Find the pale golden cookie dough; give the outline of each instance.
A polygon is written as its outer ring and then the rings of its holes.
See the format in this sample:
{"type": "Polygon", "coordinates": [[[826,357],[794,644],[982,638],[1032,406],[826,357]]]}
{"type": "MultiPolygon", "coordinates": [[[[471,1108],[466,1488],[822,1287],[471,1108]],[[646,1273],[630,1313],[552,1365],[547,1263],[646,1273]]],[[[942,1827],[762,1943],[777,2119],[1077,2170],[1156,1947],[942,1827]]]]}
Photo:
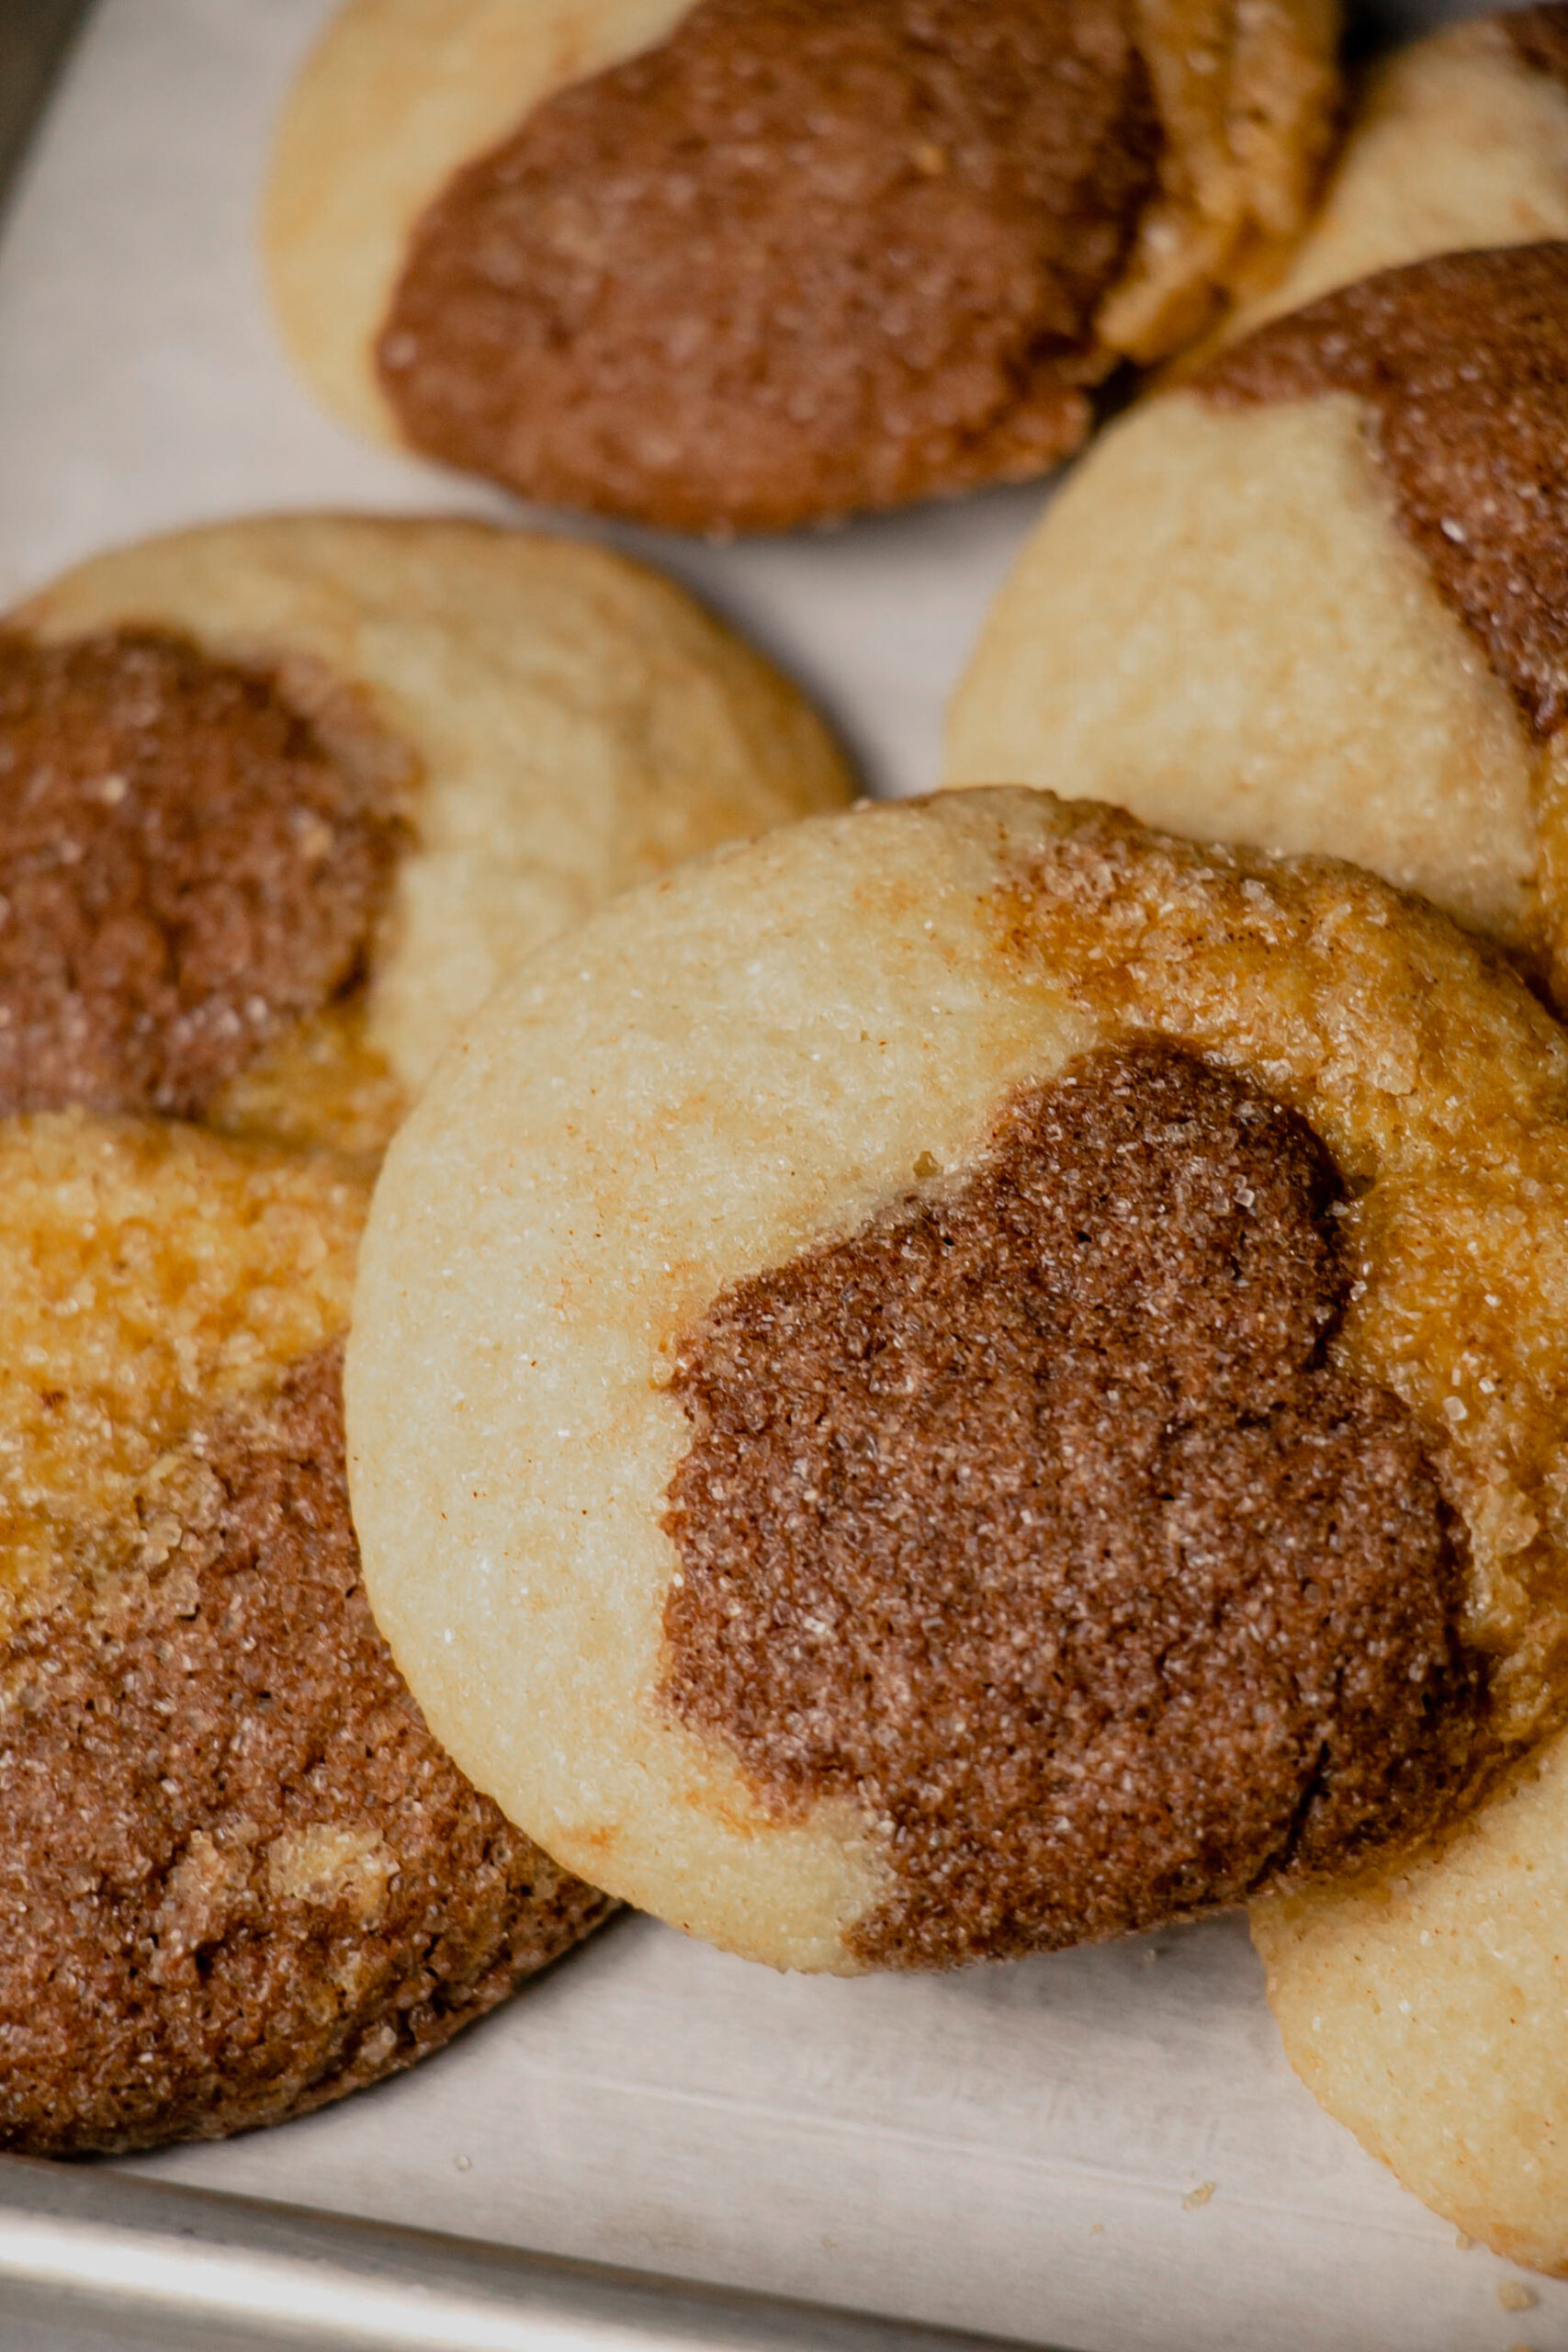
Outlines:
{"type": "Polygon", "coordinates": [[[1000,775],[1111,800],[1180,832],[1348,858],[1422,894],[1523,957],[1562,994],[1568,986],[1568,870],[1562,858],[1568,667],[1568,427],[1560,393],[1568,345],[1568,243],[1434,259],[1347,288],[1231,346],[1213,368],[1142,404],[1105,435],[1049,507],[994,605],[949,714],[947,780],[982,785],[1000,775]]]}
{"type": "MultiPolygon", "coordinates": [[[[1479,1690],[1464,1794],[1568,1709],[1568,1560],[1556,1493],[1568,1429],[1568,1044],[1519,983],[1431,910],[1342,865],[1194,848],[1147,833],[1120,812],[1010,790],[952,796],[811,821],[650,885],[536,956],[460,1041],[391,1149],[366,1236],[346,1377],[354,1501],[376,1613],[436,1732],[479,1784],[563,1863],[698,1935],[781,1967],[930,1965],[1021,1946],[1006,1920],[944,1932],[939,1871],[918,1931],[883,1932],[906,1884],[892,1818],[866,1809],[875,1762],[815,1798],[761,1771],[725,1713],[689,1628],[699,1579],[721,1653],[728,1588],[748,1640],[747,1542],[717,1580],[688,1545],[692,1512],[724,1501],[724,1472],[693,1481],[692,1369],[720,1307],[764,1279],[790,1283],[834,1250],[958,1212],[1020,1103],[1065,1117],[1106,1072],[1134,1104],[1147,1063],[1332,1157],[1346,1282],[1315,1377],[1360,1384],[1342,1415],[1385,1414],[1440,1487],[1462,1589],[1454,1634],[1479,1690]]],[[[868,1640],[892,1589],[833,1625],[790,1602],[758,1634],[761,1671],[868,1640]]],[[[882,1692],[889,1737],[934,1720],[952,1758],[987,1771],[983,1731],[946,1723],[953,1694],[941,1663],[882,1692]]],[[[781,1291],[756,1394],[759,1427],[793,1395],[795,1309],[781,1291]]],[[[760,1731],[811,1748],[818,1705],[803,1701],[760,1731]]],[[[1246,1245],[1258,1179],[1234,1191],[1236,1250],[1246,1245]]],[[[823,1499],[805,1457],[776,1492],[823,1499]]],[[[890,1453],[892,1487],[871,1536],[905,1525],[890,1453]]],[[[1093,1888],[1089,1932],[1128,1916],[1093,1888]]],[[[806,1413],[831,1431],[849,1387],[806,1413]]],[[[967,1622],[937,1612],[956,1659],[967,1622]]],[[[751,1705],[740,1668],[724,1705],[751,1705]]]]}
{"type": "MultiPolygon", "coordinates": [[[[825,729],[785,679],[668,581],[592,546],[465,522],[287,514],[199,527],[96,556],[40,592],[3,624],[14,638],[55,648],[152,631],[164,667],[182,657],[254,673],[306,754],[379,833],[364,937],[346,936],[342,968],[322,978],[329,997],[300,1021],[262,1014],[257,1051],[214,1099],[108,1100],[84,1082],[70,1097],[96,1107],[197,1110],[217,1125],[371,1148],[380,1146],[451,1033],[522,954],[611,895],[723,840],[848,799],[851,779],[825,729]]],[[[302,837],[321,843],[321,882],[293,876],[295,894],[334,888],[328,825],[302,837]]],[[[137,734],[121,714],[121,752],[137,734]]]]}
{"type": "Polygon", "coordinates": [[[1320,207],[1283,274],[1263,293],[1241,304],[1224,327],[1227,339],[1366,275],[1444,252],[1568,237],[1568,5],[1550,4],[1449,27],[1385,57],[1370,68],[1320,207]]]}
{"type": "Polygon", "coordinates": [[[1568,2276],[1568,2039],[1564,2033],[1564,1973],[1568,1944],[1568,1741],[1561,1733],[1529,1756],[1492,1799],[1427,1851],[1337,1887],[1269,1899],[1253,1910],[1253,1936],[1267,1967],[1269,1995],[1292,2063],[1323,2104],[1426,2202],[1468,2234],[1518,2263],[1568,2276]]]}
{"type": "Polygon", "coordinates": [[[0,2147],[49,2155],[125,2150],[276,2122],[406,2066],[486,2011],[605,1917],[606,1899],[559,1871],[472,1789],[434,1743],[372,1623],[362,1589],[344,1476],[340,1355],[369,1178],[356,1160],[237,1145],[175,1121],[104,1120],[69,1112],[0,1120],[0,1752],[7,1827],[0,1860],[0,2147]]]}
{"type": "Polygon", "coordinates": [[[359,430],[491,476],[523,494],[690,529],[773,529],[1045,470],[1084,437],[1091,419],[1085,392],[1124,356],[1153,360],[1200,334],[1236,287],[1277,267],[1306,222],[1334,127],[1337,14],[1331,0],[943,0],[921,12],[891,0],[767,0],[750,62],[746,6],[707,0],[348,0],[309,59],[283,112],[265,207],[264,241],[275,305],[294,358],[328,405],[359,430]],[[577,130],[518,143],[570,99],[577,130]],[[585,112],[605,95],[607,130],[585,112]]]}

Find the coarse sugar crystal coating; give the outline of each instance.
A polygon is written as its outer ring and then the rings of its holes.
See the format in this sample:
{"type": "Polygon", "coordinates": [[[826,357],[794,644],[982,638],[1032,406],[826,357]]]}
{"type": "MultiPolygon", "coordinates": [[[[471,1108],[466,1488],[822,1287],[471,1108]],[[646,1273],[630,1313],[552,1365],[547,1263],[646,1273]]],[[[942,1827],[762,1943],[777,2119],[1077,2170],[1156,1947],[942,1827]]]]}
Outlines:
{"type": "Polygon", "coordinates": [[[175,1110],[233,1134],[373,1152],[382,1148],[451,1036],[513,963],[616,890],[717,842],[850,797],[851,773],[827,729],[789,680],[668,580],[612,552],[530,531],[451,519],[286,513],[197,526],[100,552],[45,586],[8,617],[0,644],[0,758],[32,791],[0,797],[15,831],[16,903],[0,954],[25,1001],[0,1043],[32,1085],[28,1102],[175,1110]]]}
{"type": "Polygon", "coordinates": [[[953,1183],[912,1195],[859,1231],[722,1292],[682,1347],[674,1382],[694,1431],[671,1487],[668,1525],[682,1565],[665,1606],[666,1695],[683,1721],[729,1743],[764,1799],[787,1815],[838,1793],[886,1824],[895,1891],[852,1936],[869,1964],[945,1964],[1096,1939],[1236,1901],[1257,1883],[1341,1870],[1363,1843],[1418,1834],[1463,1780],[1478,1679],[1456,1635],[1465,1578],[1450,1517],[1409,1413],[1389,1394],[1328,1366],[1347,1282],[1330,1222],[1338,1185],[1310,1129],[1252,1086],[1163,1045],[1092,1055],[1006,1106],[987,1152],[953,1183]]]}
{"type": "Polygon", "coordinates": [[[1135,408],[1103,436],[1044,516],[996,600],[949,717],[948,772],[955,782],[986,783],[1000,772],[1109,799],[1191,837],[1345,856],[1425,897],[1517,956],[1532,981],[1568,1003],[1568,428],[1560,390],[1568,356],[1568,243],[1555,240],[1434,256],[1359,280],[1258,327],[1181,385],[1135,408]]]}
{"type": "Polygon", "coordinates": [[[848,773],[825,730],[786,681],[665,581],[614,557],[519,532],[351,517],[285,516],[198,529],[105,554],[42,591],[0,631],[0,1772],[11,1833],[0,1883],[13,1934],[0,1973],[0,2142],[41,2154],[128,2149],[278,2121],[412,2063],[590,1931],[614,1905],[513,1828],[434,1740],[368,1612],[345,1487],[339,1364],[372,1165],[444,1041],[495,971],[632,874],[659,873],[686,850],[847,796],[848,773]]]}
{"type": "Polygon", "coordinates": [[[161,629],[114,630],[59,647],[0,630],[0,1114],[85,1105],[87,1109],[200,1116],[282,1030],[315,1014],[362,978],[390,885],[398,825],[264,672],[209,659],[192,640],[161,629]]]}
{"type": "Polygon", "coordinates": [[[1429,909],[1342,865],[1184,844],[1107,808],[1001,789],[875,808],[794,829],[626,898],[538,959],[479,1023],[393,1149],[369,1223],[348,1363],[350,1457],[370,1592],[412,1686],[458,1758],[557,1858],[694,1932],[773,1964],[855,1971],[1102,1933],[1418,1838],[1438,1811],[1474,1805],[1517,1755],[1568,1719],[1568,1532],[1560,1505],[1568,1295],[1568,1046],[1514,974],[1429,909]],[[1041,1825],[1059,1725],[1098,1773],[1041,1825]],[[1215,1496],[1256,1509],[1268,1538],[1249,1553],[1215,1496]],[[1207,1757],[1195,1830],[1182,1709],[1207,1757]],[[1257,1347],[1227,1340],[1220,1307],[1257,1321],[1257,1347]],[[1119,1793],[1111,1759],[1137,1758],[1141,1784],[1119,1793]],[[1035,1647],[1013,1653],[1021,1584],[1035,1647]]]}
{"type": "Polygon", "coordinates": [[[1353,1275],[1337,1360],[1396,1394],[1413,1411],[1466,1531],[1471,1559],[1465,1635],[1491,1659],[1479,1758],[1506,1758],[1550,1731],[1568,1707],[1568,1516],[1563,1504],[1568,1385],[1568,1043],[1499,960],[1422,904],[1331,860],[1280,858],[1153,836],[1120,812],[1084,807],[1045,859],[999,894],[998,911],[1010,952],[1059,976],[1116,1028],[1198,1041],[1304,1114],[1331,1153],[1347,1193],[1337,1225],[1353,1275]]]}
{"type": "Polygon", "coordinates": [[[1360,281],[1260,328],[1197,379],[1205,397],[1222,407],[1299,401],[1335,391],[1356,394],[1372,413],[1371,447],[1394,487],[1399,521],[1449,602],[1478,640],[1537,738],[1550,738],[1568,721],[1568,433],[1562,390],[1568,368],[1568,242],[1440,256],[1360,281]]]}
{"type": "Polygon", "coordinates": [[[0,2143],[42,2154],[126,2149],[276,2121],[396,2069],[437,2045],[597,1923],[607,1902],[553,1866],[475,1790],[433,1741],[368,1613],[343,1471],[341,1347],[368,1181],[363,1163],[230,1143],[174,1121],[104,1121],[70,1112],[0,1120],[0,1773],[7,1823],[0,1898],[12,1927],[0,1955],[0,2143]]]}
{"type": "Polygon", "coordinates": [[[1337,12],[1333,0],[552,0],[521,10],[481,0],[344,0],[285,106],[265,201],[264,237],[273,290],[288,344],[319,393],[362,430],[490,473],[513,490],[687,529],[784,528],[1045,470],[1082,438],[1091,418],[1086,393],[1123,357],[1156,359],[1188,341],[1302,232],[1335,128],[1337,12]]]}
{"type": "Polygon", "coordinates": [[[547,100],[504,144],[463,170],[420,223],[378,345],[381,382],[415,445],[536,494],[676,525],[763,528],[1045,469],[1083,439],[1090,419],[1085,387],[1111,365],[1092,329],[1096,309],[1122,268],[1157,175],[1158,126],[1147,74],[1122,0],[862,0],[828,11],[812,0],[701,0],[662,46],[547,100]]]}
{"type": "Polygon", "coordinates": [[[549,0],[523,10],[483,0],[344,0],[284,107],[265,209],[264,242],[280,320],[295,356],[329,404],[360,428],[488,471],[514,489],[689,528],[781,527],[1044,469],[1084,435],[1086,394],[1121,358],[1156,359],[1195,337],[1237,288],[1274,270],[1304,228],[1336,123],[1337,12],[1331,0],[549,0]]]}
{"type": "Polygon", "coordinates": [[[212,1411],[267,1388],[282,1367],[334,1344],[347,1325],[356,1249],[370,1184],[362,1166],[270,1148],[231,1147],[182,1123],[99,1119],[63,1112],[0,1121],[0,1629],[6,1631],[75,1582],[89,1589],[137,1553],[161,1464],[212,1411]]]}
{"type": "Polygon", "coordinates": [[[211,2137],[299,2113],[415,2061],[578,1939],[609,1908],[605,1899],[557,1869],[471,1787],[432,1741],[371,1618],[363,1594],[343,1474],[339,1351],[330,1346],[290,1368],[269,1394],[220,1409],[157,1465],[112,1576],[67,1592],[0,1649],[0,1759],[7,1813],[0,1900],[15,1922],[0,1957],[0,2143],[43,2154],[127,2150],[178,2137],[211,2137]]]}

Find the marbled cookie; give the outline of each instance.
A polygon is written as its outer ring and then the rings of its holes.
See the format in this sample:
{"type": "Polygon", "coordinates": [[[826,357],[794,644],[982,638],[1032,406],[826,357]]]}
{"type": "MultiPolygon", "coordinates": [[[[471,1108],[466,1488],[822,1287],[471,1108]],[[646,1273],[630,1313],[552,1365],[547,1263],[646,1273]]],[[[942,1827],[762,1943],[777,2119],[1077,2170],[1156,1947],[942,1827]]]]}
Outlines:
{"type": "Polygon", "coordinates": [[[849,775],[823,728],[784,678],[657,574],[590,547],[468,523],[294,515],[197,528],[98,556],[45,589],[0,628],[0,1114],[76,1102],[101,1112],[152,1112],[297,1139],[379,1147],[455,1027],[519,956],[615,892],[721,841],[849,797],[849,775]]]}
{"type": "Polygon", "coordinates": [[[1326,144],[1336,93],[1333,0],[349,0],[304,70],[280,128],[265,217],[270,277],[287,337],[311,383],[350,422],[536,497],[687,529],[777,529],[1046,470],[1084,438],[1090,390],[1122,356],[1158,357],[1199,332],[1235,285],[1303,229],[1326,144]]]}
{"type": "Polygon", "coordinates": [[[604,1917],[608,1901],[552,1864],[441,1754],[373,1624],[360,1579],[342,1460],[341,1352],[368,1181],[359,1162],[232,1143],[186,1125],[66,1113],[0,1119],[0,2145],[47,2154],[128,2149],[277,2121],[408,2064],[490,2007],[604,1917]]]}
{"type": "Polygon", "coordinates": [[[1114,801],[1181,832],[1350,858],[1416,890],[1519,955],[1568,1001],[1568,243],[1438,257],[1366,279],[1258,329],[1187,385],[1145,402],[1104,436],[1048,510],[995,604],[950,713],[948,778],[982,785],[1001,775],[1114,801]]]}
{"type": "Polygon", "coordinates": [[[839,757],[793,690],[671,587],[593,549],[470,526],[294,517],[199,529],[96,559],[0,627],[0,1769],[7,1836],[0,1867],[0,2143],[45,2153],[127,2148],[281,2120],[409,2063],[494,2003],[604,1917],[608,1900],[546,1860],[434,1745],[368,1613],[343,1467],[341,1359],[367,1170],[450,1031],[515,957],[616,888],[719,839],[847,796],[839,757]]]}
{"type": "Polygon", "coordinates": [[[463,1766],[558,1860],[697,1934],[776,1965],[854,1972],[1009,1956],[1182,1917],[1416,1840],[1568,1713],[1568,1581],[1557,1489],[1568,1411],[1568,1042],[1516,978],[1431,910],[1346,866],[1188,847],[1103,808],[1010,791],[955,795],[806,822],[642,889],[531,960],[455,1047],[388,1158],[363,1253],[347,1376],[351,1478],[373,1606],[423,1707],[463,1766]]]}
{"type": "Polygon", "coordinates": [[[1228,337],[1374,272],[1448,252],[1568,237],[1568,5],[1551,1],[1446,28],[1377,62],[1368,72],[1321,204],[1282,275],[1260,295],[1242,304],[1224,326],[1228,337]]]}

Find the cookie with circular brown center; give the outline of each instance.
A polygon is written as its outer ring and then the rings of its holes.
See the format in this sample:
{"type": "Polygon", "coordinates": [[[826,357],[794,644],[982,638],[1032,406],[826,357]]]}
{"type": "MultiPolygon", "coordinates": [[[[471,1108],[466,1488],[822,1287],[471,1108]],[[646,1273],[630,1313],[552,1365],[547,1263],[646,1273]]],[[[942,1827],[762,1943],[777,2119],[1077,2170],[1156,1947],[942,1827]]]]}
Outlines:
{"type": "Polygon", "coordinates": [[[847,1971],[1004,1957],[1189,1916],[1418,1837],[1568,1709],[1564,1549],[1552,1511],[1568,1391],[1568,1045],[1520,983],[1437,914],[1347,866],[1188,847],[1105,809],[1010,790],[957,795],[806,822],[618,901],[503,989],[447,1060],[388,1158],[363,1254],[347,1377],[352,1488],[376,1613],[433,1724],[468,1770],[559,1860],[695,1933],[775,1965],[847,1971]]]}
{"type": "Polygon", "coordinates": [[[608,1900],[554,1866],[436,1747],[371,1618],[360,1579],[343,1462],[341,1353],[368,1180],[359,1161],[233,1143],[173,1121],[107,1120],[68,1111],[0,1120],[0,1765],[7,1828],[0,1860],[0,2145],[47,2154],[128,2149],[281,2120],[408,2064],[486,2010],[600,1921],[608,1900]]]}
{"type": "Polygon", "coordinates": [[[1110,799],[1180,831],[1348,857],[1420,892],[1517,953],[1568,999],[1568,418],[1561,392],[1568,357],[1568,243],[1444,256],[1366,279],[1258,329],[1184,387],[1152,399],[1104,436],[1043,517],[993,608],[951,711],[946,769],[952,781],[985,783],[999,775],[1110,799]]]}
{"type": "Polygon", "coordinates": [[[1332,0],[350,0],[309,62],[285,114],[273,167],[265,230],[276,302],[296,357],[331,405],[355,424],[536,497],[687,529],[777,529],[1044,471],[1082,441],[1090,422],[1089,390],[1122,356],[1158,357],[1198,332],[1241,277],[1304,225],[1336,96],[1332,0]]]}
{"type": "Polygon", "coordinates": [[[784,678],[657,574],[589,547],[467,523],[285,515],[190,530],[97,557],[42,591],[0,628],[0,1113],[62,1106],[177,1115],[226,1128],[367,1148],[381,1146],[452,1031],[524,952],[614,893],[720,841],[848,799],[849,775],[823,728],[784,678]]]}
{"type": "Polygon", "coordinates": [[[1568,5],[1549,3],[1449,27],[1378,61],[1366,76],[1323,199],[1281,277],[1224,322],[1227,338],[1371,274],[1444,253],[1568,237],[1568,5]]]}

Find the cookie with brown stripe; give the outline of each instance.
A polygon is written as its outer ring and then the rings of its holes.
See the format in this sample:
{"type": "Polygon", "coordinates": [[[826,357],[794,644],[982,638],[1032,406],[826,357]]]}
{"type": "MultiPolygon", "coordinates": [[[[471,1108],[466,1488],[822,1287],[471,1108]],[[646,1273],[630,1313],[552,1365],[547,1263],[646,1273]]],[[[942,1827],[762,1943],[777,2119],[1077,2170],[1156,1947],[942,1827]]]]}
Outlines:
{"type": "Polygon", "coordinates": [[[1190,384],[1151,400],[1105,435],[1044,516],[994,605],[951,711],[946,773],[958,784],[1008,776],[1111,799],[1184,833],[1349,857],[1426,896],[1516,953],[1568,1001],[1568,416],[1561,392],[1568,360],[1568,243],[1551,243],[1442,256],[1359,281],[1234,345],[1190,384]]]}
{"type": "Polygon", "coordinates": [[[329,404],[357,425],[536,497],[688,529],[777,529],[1047,470],[1086,435],[1091,388],[1123,356],[1158,357],[1199,332],[1236,280],[1303,227],[1333,114],[1335,12],[1327,0],[1184,0],[1174,9],[1104,0],[352,0],[326,33],[288,101],[273,164],[265,232],[275,300],[293,354],[329,404]]]}
{"type": "Polygon", "coordinates": [[[557,1859],[690,1930],[777,1966],[849,1971],[1005,1957],[1187,1917],[1417,1840],[1568,1713],[1562,1544],[1549,1515],[1568,1396],[1568,1046],[1521,984],[1435,913],[1346,866],[1189,848],[1106,809],[1011,791],[953,795],[797,826],[618,902],[494,999],[392,1148],[366,1238],[347,1375],[352,1487],[377,1615],[439,1736],[557,1859]]]}
{"type": "Polygon", "coordinates": [[[0,628],[0,1112],[77,1102],[97,1110],[157,1112],[301,1139],[380,1147],[456,1027],[522,955],[615,893],[723,840],[848,799],[851,778],[823,727],[785,679],[674,586],[646,569],[585,545],[463,522],[295,514],[200,527],[96,556],[36,595],[0,628]]]}
{"type": "Polygon", "coordinates": [[[340,1359],[368,1180],[359,1162],[230,1142],[175,1121],[105,1120],[73,1112],[0,1120],[0,1773],[7,1829],[0,1862],[0,2144],[41,2154],[123,2150],[277,2122],[409,2064],[488,2009],[598,1924],[612,1905],[552,1863],[465,1779],[434,1742],[371,1618],[364,1593],[344,1473],[340,1359]]]}
{"type": "Polygon", "coordinates": [[[1568,237],[1568,6],[1560,0],[1546,3],[1450,26],[1377,61],[1356,93],[1349,123],[1322,201],[1281,277],[1224,322],[1226,339],[1366,276],[1443,253],[1568,237]]]}

